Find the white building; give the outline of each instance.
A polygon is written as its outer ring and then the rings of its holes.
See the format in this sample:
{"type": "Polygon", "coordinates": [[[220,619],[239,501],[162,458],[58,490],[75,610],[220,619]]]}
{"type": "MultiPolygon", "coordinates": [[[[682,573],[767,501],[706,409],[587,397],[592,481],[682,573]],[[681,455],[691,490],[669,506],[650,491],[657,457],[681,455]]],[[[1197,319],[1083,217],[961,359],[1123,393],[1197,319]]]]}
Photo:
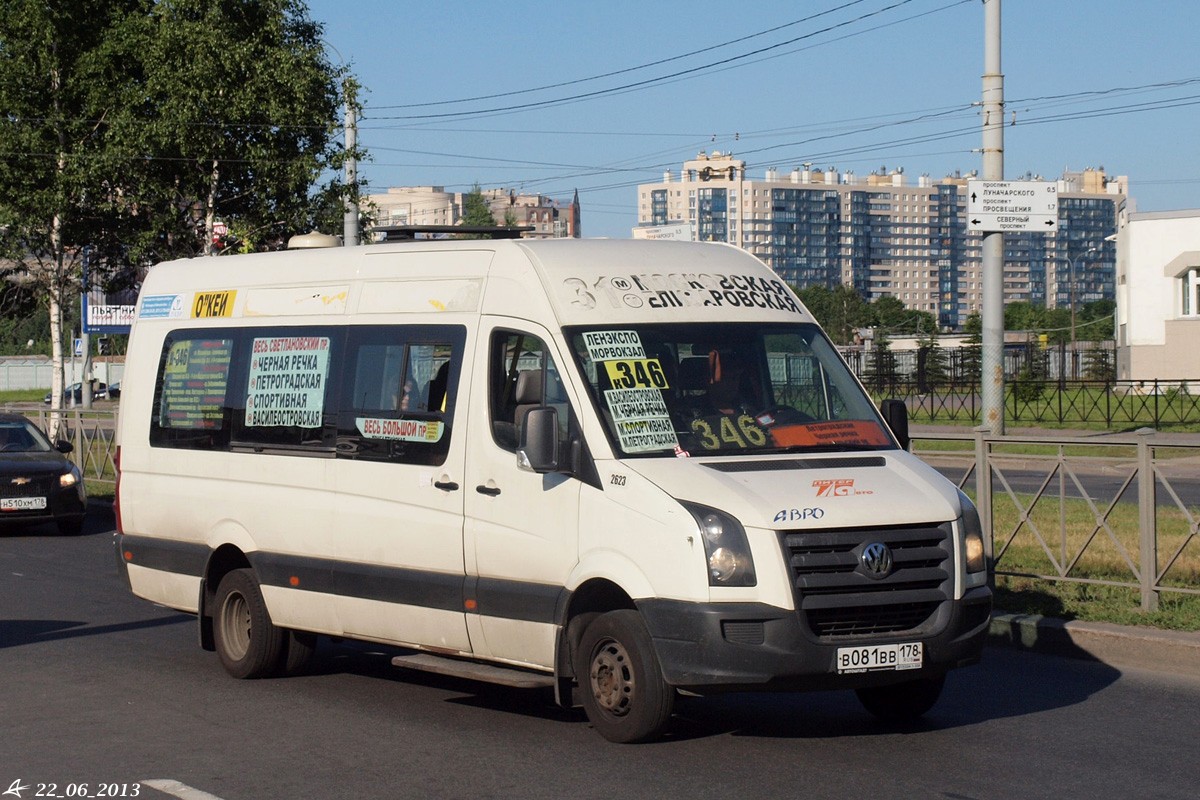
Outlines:
{"type": "Polygon", "coordinates": [[[1200,387],[1200,209],[1122,214],[1117,235],[1117,379],[1139,381],[1156,379],[1194,381],[1200,387]]]}

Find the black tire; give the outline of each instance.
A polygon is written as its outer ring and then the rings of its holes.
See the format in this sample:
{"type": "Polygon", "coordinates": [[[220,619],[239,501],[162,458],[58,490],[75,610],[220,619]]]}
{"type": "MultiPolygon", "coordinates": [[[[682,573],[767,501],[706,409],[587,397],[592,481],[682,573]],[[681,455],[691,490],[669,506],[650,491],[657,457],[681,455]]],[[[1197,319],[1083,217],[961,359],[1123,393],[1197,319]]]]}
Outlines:
{"type": "Polygon", "coordinates": [[[634,743],[657,738],[667,726],[673,710],[675,691],[665,682],[648,630],[639,614],[632,610],[618,610],[603,614],[590,623],[584,631],[576,655],[575,671],[585,712],[598,733],[611,742],[634,743]]]}
{"type": "Polygon", "coordinates": [[[213,630],[215,648],[226,671],[235,678],[248,679],[267,677],[276,674],[281,668],[286,657],[285,643],[287,632],[272,623],[257,581],[251,569],[238,569],[228,573],[221,580],[214,599],[213,630]]]}
{"type": "Polygon", "coordinates": [[[924,678],[892,685],[856,689],[856,693],[863,706],[872,714],[880,719],[890,723],[903,723],[915,721],[931,709],[939,698],[944,685],[945,675],[934,678],[924,678]]]}
{"type": "Polygon", "coordinates": [[[286,637],[286,656],[284,660],[283,671],[285,675],[298,675],[307,672],[313,659],[317,645],[317,634],[299,631],[289,630],[286,637]]]}

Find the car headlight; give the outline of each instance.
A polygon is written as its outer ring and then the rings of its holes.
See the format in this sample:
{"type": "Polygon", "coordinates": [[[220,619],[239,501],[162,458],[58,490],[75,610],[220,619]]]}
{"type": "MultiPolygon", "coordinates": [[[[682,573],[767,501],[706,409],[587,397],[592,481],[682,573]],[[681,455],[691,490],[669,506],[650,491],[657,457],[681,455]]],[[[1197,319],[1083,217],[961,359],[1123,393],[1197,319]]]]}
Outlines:
{"type": "Polygon", "coordinates": [[[958,494],[963,515],[959,518],[959,526],[963,535],[963,546],[967,573],[977,573],[986,570],[987,565],[982,527],[978,512],[974,504],[966,494],[959,490],[958,494]]]}
{"type": "Polygon", "coordinates": [[[60,488],[68,488],[77,484],[80,480],[80,475],[77,468],[72,467],[68,472],[62,473],[59,477],[60,488]]]}
{"type": "Polygon", "coordinates": [[[715,509],[697,504],[681,501],[682,505],[689,511],[697,523],[707,558],[709,582],[711,586],[756,586],[756,577],[752,558],[745,531],[741,524],[731,516],[715,509]]]}

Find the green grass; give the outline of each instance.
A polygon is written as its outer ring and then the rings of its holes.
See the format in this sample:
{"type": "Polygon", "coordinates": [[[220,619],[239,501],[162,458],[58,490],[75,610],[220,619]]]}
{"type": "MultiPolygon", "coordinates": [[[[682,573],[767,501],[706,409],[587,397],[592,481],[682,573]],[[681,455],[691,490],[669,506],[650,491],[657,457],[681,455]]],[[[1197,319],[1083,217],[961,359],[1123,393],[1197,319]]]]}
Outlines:
{"type": "MultiPolygon", "coordinates": [[[[1150,626],[1200,632],[1200,595],[1160,591],[1158,611],[1143,613],[1136,569],[1141,570],[1139,514],[1136,502],[1119,502],[1104,516],[1113,498],[1097,499],[1095,513],[1084,500],[1044,495],[1031,506],[1032,496],[1017,494],[1020,510],[1007,493],[997,493],[993,500],[993,529],[998,573],[1018,573],[1017,576],[997,574],[997,607],[1003,610],[1075,619],[1150,626]],[[1069,579],[1135,584],[1129,587],[1075,582],[1069,579]]],[[[1200,536],[1194,533],[1184,513],[1177,508],[1160,507],[1155,510],[1158,539],[1156,572],[1163,587],[1200,589],[1200,536]]]]}
{"type": "Polygon", "coordinates": [[[46,394],[47,389],[23,389],[19,390],[6,390],[0,391],[0,404],[9,403],[42,402],[46,394]]]}
{"type": "Polygon", "coordinates": [[[1191,632],[1200,631],[1200,596],[1176,594],[1162,594],[1157,611],[1143,612],[1140,608],[1140,598],[1137,591],[1115,587],[1073,583],[1050,583],[1045,581],[997,576],[995,606],[998,610],[1066,619],[1158,628],[1191,632]]]}

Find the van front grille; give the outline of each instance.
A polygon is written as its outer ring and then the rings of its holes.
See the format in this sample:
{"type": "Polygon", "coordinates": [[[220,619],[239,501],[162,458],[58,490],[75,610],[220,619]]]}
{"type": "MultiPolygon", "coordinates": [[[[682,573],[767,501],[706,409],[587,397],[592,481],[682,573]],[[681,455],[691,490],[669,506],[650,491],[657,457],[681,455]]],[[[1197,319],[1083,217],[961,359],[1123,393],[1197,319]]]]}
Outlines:
{"type": "Polygon", "coordinates": [[[931,624],[940,605],[953,597],[953,543],[950,523],[937,526],[900,526],[884,528],[780,532],[792,577],[797,606],[813,635],[831,639],[860,636],[916,632],[931,624]],[[883,544],[891,564],[882,574],[868,567],[869,549],[878,551],[883,544]]]}

